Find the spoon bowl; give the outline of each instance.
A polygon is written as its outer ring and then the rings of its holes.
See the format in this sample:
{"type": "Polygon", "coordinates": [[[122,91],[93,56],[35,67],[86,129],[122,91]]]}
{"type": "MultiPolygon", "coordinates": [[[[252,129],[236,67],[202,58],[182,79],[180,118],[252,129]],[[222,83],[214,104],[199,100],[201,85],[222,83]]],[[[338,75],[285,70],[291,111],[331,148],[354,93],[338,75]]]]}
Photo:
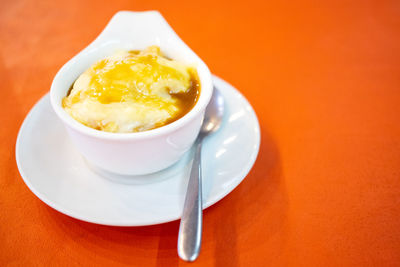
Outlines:
{"type": "Polygon", "coordinates": [[[218,130],[219,129],[221,124],[224,111],[224,101],[223,97],[220,93],[215,87],[210,101],[208,105],[207,106],[204,118],[204,120],[201,127],[200,134],[198,138],[203,138],[207,135],[218,130]]]}
{"type": "Polygon", "coordinates": [[[205,109],[211,97],[213,88],[210,71],[204,63],[178,36],[159,13],[155,11],[135,12],[121,11],[116,14],[101,33],[92,43],[64,65],[55,76],[50,92],[51,103],[54,110],[57,115],[65,125],[71,139],[77,148],[91,166],[104,172],[127,176],[151,174],[165,169],[178,161],[193,144],[199,132],[205,109]],[[157,45],[165,55],[183,63],[192,65],[196,68],[201,86],[199,98],[194,107],[181,118],[171,123],[155,129],[141,132],[129,133],[112,133],[96,130],[86,126],[73,119],[62,107],[62,100],[75,80],[88,68],[95,62],[120,50],[141,50],[151,45],[157,45]]]}

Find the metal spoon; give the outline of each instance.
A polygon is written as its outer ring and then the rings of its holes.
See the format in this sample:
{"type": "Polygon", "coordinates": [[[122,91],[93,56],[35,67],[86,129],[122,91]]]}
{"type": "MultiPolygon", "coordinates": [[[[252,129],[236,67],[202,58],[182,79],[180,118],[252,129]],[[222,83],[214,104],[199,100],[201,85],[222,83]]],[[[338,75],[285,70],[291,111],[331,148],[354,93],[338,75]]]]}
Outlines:
{"type": "Polygon", "coordinates": [[[206,109],[204,120],[199,134],[195,142],[195,153],[189,180],[184,206],[180,224],[178,240],[178,253],[181,258],[186,261],[194,261],[199,255],[201,245],[202,225],[202,181],[201,158],[201,154],[202,142],[205,137],[219,129],[222,120],[224,108],[224,100],[222,96],[216,88],[214,88],[212,97],[206,109]]]}

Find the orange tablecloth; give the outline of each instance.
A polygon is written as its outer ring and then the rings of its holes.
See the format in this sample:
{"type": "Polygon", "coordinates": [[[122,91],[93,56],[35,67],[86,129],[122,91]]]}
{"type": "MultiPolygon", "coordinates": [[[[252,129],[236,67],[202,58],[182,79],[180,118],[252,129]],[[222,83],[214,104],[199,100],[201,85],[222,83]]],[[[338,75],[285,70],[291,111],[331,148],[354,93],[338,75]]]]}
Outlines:
{"type": "Polygon", "coordinates": [[[176,251],[178,221],[156,226],[132,228],[105,227],[79,221],[59,213],[48,207],[32,194],[21,179],[15,163],[14,148],[18,130],[25,116],[36,101],[49,90],[53,77],[61,66],[96,37],[117,10],[160,10],[175,30],[208,65],[213,72],[236,86],[250,101],[259,117],[262,134],[262,142],[259,156],[254,167],[243,183],[224,199],[204,212],[203,251],[194,266],[400,266],[400,1],[239,1],[48,1],[0,1],[0,266],[95,266],[99,265],[160,266],[182,266],[187,264],[178,259],[176,251]]]}

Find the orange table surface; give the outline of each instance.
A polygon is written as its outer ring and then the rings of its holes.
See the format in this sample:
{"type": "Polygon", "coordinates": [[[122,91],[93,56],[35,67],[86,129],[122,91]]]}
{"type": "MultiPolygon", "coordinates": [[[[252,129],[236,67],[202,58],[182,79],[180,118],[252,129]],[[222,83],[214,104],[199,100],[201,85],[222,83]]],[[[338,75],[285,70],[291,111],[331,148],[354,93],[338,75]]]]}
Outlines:
{"type": "Polygon", "coordinates": [[[257,161],[245,180],[228,196],[204,212],[204,229],[201,255],[192,266],[400,266],[400,1],[89,1],[70,0],[64,1],[2,0],[0,7],[0,266],[184,266],[189,264],[178,259],[176,248],[179,221],[154,226],[125,228],[101,226],[79,221],[62,214],[45,205],[26,187],[17,170],[14,148],[19,127],[30,109],[49,89],[54,76],[61,66],[97,36],[115,12],[122,10],[159,10],[184,41],[207,63],[212,72],[234,85],[252,104],[259,118],[261,129],[261,146],[257,161]]]}

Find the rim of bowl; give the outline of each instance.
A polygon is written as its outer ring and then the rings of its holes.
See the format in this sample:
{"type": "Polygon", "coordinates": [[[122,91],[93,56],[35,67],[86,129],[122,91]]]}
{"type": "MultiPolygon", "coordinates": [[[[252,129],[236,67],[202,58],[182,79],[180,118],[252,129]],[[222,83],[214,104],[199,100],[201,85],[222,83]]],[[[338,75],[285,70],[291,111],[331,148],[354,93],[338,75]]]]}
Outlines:
{"type": "Polygon", "coordinates": [[[153,129],[140,132],[124,133],[116,133],[97,130],[80,123],[67,113],[61,105],[61,101],[57,101],[57,97],[55,92],[60,85],[57,84],[61,75],[68,75],[68,70],[72,65],[76,64],[76,56],[65,64],[58,72],[55,77],[51,86],[50,93],[50,101],[53,108],[60,119],[69,127],[87,136],[103,139],[112,140],[124,140],[145,139],[170,133],[186,125],[190,121],[198,115],[205,109],[211,98],[213,90],[213,85],[210,71],[204,62],[196,55],[198,62],[196,62],[196,70],[197,70],[201,86],[199,99],[189,112],[182,117],[175,121],[160,127],[153,129]],[[200,68],[204,69],[200,75],[200,68]]]}

